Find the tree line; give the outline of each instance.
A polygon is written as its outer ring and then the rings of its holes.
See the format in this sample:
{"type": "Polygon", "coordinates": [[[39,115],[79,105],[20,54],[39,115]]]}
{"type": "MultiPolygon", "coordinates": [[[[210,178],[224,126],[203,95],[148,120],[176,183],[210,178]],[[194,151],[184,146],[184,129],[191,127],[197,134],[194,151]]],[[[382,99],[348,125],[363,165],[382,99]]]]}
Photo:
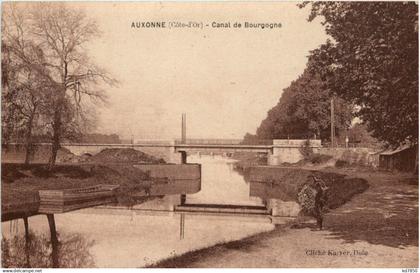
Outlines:
{"type": "Polygon", "coordinates": [[[39,136],[47,137],[52,144],[51,155],[49,162],[50,168],[55,165],[57,153],[63,139],[76,139],[80,137],[95,125],[95,105],[106,103],[106,96],[103,86],[116,84],[116,80],[111,77],[104,69],[97,66],[90,60],[86,50],[86,45],[101,34],[96,22],[89,18],[84,11],[70,7],[62,3],[8,3],[3,5],[2,26],[2,143],[6,144],[12,141],[21,140],[25,145],[27,156],[24,162],[28,164],[34,141],[39,136]]]}
{"type": "Polygon", "coordinates": [[[362,122],[357,129],[366,128],[372,136],[388,146],[395,147],[404,144],[418,145],[418,5],[414,2],[311,2],[297,5],[301,8],[310,7],[309,22],[320,16],[330,39],[316,49],[310,52],[306,69],[301,76],[284,89],[278,104],[268,112],[266,119],[262,121],[255,135],[247,134],[245,140],[272,138],[307,138],[316,136],[329,142],[331,128],[330,115],[330,100],[334,97],[335,119],[335,129],[339,135],[354,128],[352,121],[356,117],[362,122]]]}

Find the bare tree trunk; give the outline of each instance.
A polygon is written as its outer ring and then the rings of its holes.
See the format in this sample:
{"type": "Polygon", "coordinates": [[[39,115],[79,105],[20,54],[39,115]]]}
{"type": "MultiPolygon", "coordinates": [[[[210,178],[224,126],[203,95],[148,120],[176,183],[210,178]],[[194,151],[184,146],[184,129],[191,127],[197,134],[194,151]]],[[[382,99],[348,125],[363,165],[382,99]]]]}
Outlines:
{"type": "Polygon", "coordinates": [[[61,136],[62,132],[62,114],[65,102],[66,88],[65,80],[67,76],[67,66],[65,66],[65,71],[63,77],[63,84],[59,94],[55,105],[53,121],[53,132],[52,147],[52,151],[51,156],[49,162],[49,168],[50,170],[55,166],[57,157],[58,150],[60,149],[61,136]]]}
{"type": "Polygon", "coordinates": [[[55,223],[54,214],[47,214],[47,217],[49,225],[51,238],[52,251],[51,255],[52,261],[52,267],[54,268],[58,268],[59,266],[59,244],[57,236],[56,226],[55,223]]]}
{"type": "Polygon", "coordinates": [[[53,135],[51,152],[51,156],[49,162],[49,169],[52,169],[55,165],[58,151],[60,148],[61,128],[61,107],[57,107],[57,108],[54,113],[53,130],[53,135]]]}
{"type": "Polygon", "coordinates": [[[28,268],[32,267],[30,265],[30,241],[29,228],[28,217],[26,216],[23,217],[25,229],[25,245],[26,263],[26,267],[28,268]]]}
{"type": "Polygon", "coordinates": [[[32,152],[32,136],[33,122],[36,111],[36,107],[35,107],[28,121],[27,128],[26,139],[25,144],[26,148],[25,161],[25,165],[29,165],[32,152]]]}
{"type": "Polygon", "coordinates": [[[415,158],[414,171],[414,175],[417,175],[418,173],[419,160],[419,156],[418,143],[415,147],[415,151],[416,155],[415,158]]]}

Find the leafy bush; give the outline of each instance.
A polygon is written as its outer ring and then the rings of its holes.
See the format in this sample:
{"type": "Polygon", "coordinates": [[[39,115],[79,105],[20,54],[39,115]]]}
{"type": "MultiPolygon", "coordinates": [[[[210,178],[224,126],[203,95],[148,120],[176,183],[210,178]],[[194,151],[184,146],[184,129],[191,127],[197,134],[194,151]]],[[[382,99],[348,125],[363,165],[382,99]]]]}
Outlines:
{"type": "Polygon", "coordinates": [[[362,193],[370,186],[365,179],[346,177],[346,175],[335,173],[294,168],[260,167],[255,167],[250,169],[245,179],[251,183],[251,190],[256,189],[254,196],[260,197],[264,199],[272,198],[273,199],[280,199],[283,201],[294,201],[300,203],[305,203],[305,207],[312,208],[311,198],[314,194],[309,191],[304,189],[306,185],[311,184],[311,177],[314,176],[322,180],[328,188],[326,195],[326,201],[325,208],[332,209],[336,208],[347,202],[356,194],[362,193]],[[266,187],[267,188],[259,189],[255,186],[266,187]]]}
{"type": "Polygon", "coordinates": [[[331,159],[332,157],[333,156],[314,153],[314,152],[310,145],[310,141],[308,138],[302,145],[299,149],[299,150],[303,157],[303,161],[305,162],[309,162],[313,164],[319,164],[327,161],[331,159]]]}
{"type": "Polygon", "coordinates": [[[326,162],[332,158],[332,156],[328,155],[313,153],[308,160],[312,163],[314,164],[318,164],[326,162]]]}
{"type": "Polygon", "coordinates": [[[310,141],[308,138],[302,145],[299,149],[300,152],[304,158],[304,160],[308,160],[313,155],[313,151],[311,147],[310,146],[310,141]]]}
{"type": "Polygon", "coordinates": [[[349,162],[344,160],[337,160],[335,164],[335,168],[336,167],[340,168],[349,166],[349,162]]]}

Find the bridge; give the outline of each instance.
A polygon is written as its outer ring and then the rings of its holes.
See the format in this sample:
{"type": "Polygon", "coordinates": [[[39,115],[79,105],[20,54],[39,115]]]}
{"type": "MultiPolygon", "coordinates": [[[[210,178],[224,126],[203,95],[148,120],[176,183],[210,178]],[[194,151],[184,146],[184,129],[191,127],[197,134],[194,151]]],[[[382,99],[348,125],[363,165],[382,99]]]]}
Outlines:
{"type": "MultiPolygon", "coordinates": [[[[263,153],[267,154],[268,165],[276,165],[282,162],[296,163],[303,158],[300,149],[306,140],[270,140],[264,143],[252,145],[243,144],[241,139],[187,139],[186,134],[186,114],[183,112],[181,126],[181,140],[163,141],[156,140],[139,142],[131,144],[66,144],[61,145],[77,155],[90,154],[95,154],[106,148],[132,148],[152,155],[163,159],[167,162],[174,163],[187,163],[187,153],[211,152],[209,153],[227,153],[244,152],[263,153]]],[[[311,140],[309,144],[313,149],[317,149],[321,148],[321,140],[311,140]]]]}
{"type": "MultiPolygon", "coordinates": [[[[225,154],[240,152],[262,153],[267,154],[268,165],[276,165],[283,162],[294,163],[302,159],[300,150],[305,140],[275,140],[270,144],[251,145],[245,144],[240,144],[240,141],[234,140],[219,140],[215,141],[201,140],[194,140],[178,141],[180,140],[164,141],[155,140],[153,141],[141,141],[134,144],[108,144],[86,143],[64,143],[60,146],[67,149],[74,154],[79,156],[88,155],[94,155],[106,149],[117,148],[131,148],[154,156],[159,158],[163,158],[166,162],[178,164],[186,162],[188,154],[204,153],[225,154]]],[[[25,151],[16,147],[16,149],[2,149],[2,160],[6,162],[9,161],[18,162],[23,161],[25,155],[25,151]]],[[[321,148],[321,140],[310,140],[310,146],[316,151],[321,148]]],[[[42,150],[46,151],[51,144],[49,143],[38,143],[37,146],[45,146],[42,150]]],[[[12,143],[10,146],[20,146],[12,143]]]]}
{"type": "MultiPolygon", "coordinates": [[[[293,163],[298,161],[303,158],[300,153],[300,149],[306,140],[273,140],[271,144],[251,145],[241,144],[237,141],[227,140],[207,141],[209,140],[191,140],[181,141],[177,140],[169,141],[156,141],[150,141],[138,142],[134,144],[99,144],[77,143],[66,143],[61,145],[77,155],[94,155],[105,149],[114,148],[132,148],[152,155],[163,159],[167,162],[174,163],[186,163],[187,154],[196,153],[228,153],[243,152],[266,153],[269,165],[276,165],[281,162],[286,162],[293,163]]],[[[310,145],[313,149],[317,149],[321,148],[321,140],[311,140],[310,145]]]]}
{"type": "Polygon", "coordinates": [[[273,145],[253,145],[231,144],[175,144],[174,146],[175,152],[188,152],[186,153],[195,152],[214,152],[212,153],[219,152],[248,152],[265,153],[270,154],[273,150],[273,145]]]}
{"type": "MultiPolygon", "coordinates": [[[[105,149],[116,148],[132,148],[165,160],[166,162],[175,164],[186,163],[188,153],[220,153],[225,154],[229,153],[242,152],[264,153],[267,154],[268,165],[277,165],[283,162],[293,163],[297,162],[303,158],[300,149],[304,145],[306,140],[277,139],[259,142],[256,144],[243,144],[241,139],[187,139],[186,134],[186,113],[182,114],[181,133],[181,139],[173,140],[144,140],[129,144],[108,144],[86,143],[62,143],[61,146],[67,149],[74,154],[79,156],[86,155],[94,155],[105,149]]],[[[10,158],[15,161],[19,161],[23,155],[19,148],[20,144],[10,144],[16,148],[11,152],[2,150],[2,159],[10,158]]],[[[309,145],[316,153],[321,147],[321,140],[310,140],[309,145]]],[[[44,146],[52,145],[49,143],[39,143],[35,145],[44,146]]]]}
{"type": "Polygon", "coordinates": [[[196,142],[192,143],[180,143],[176,141],[156,141],[152,142],[148,141],[143,143],[141,141],[134,144],[107,144],[73,143],[63,143],[62,147],[67,149],[73,153],[80,156],[83,155],[94,155],[105,149],[118,148],[131,148],[137,150],[165,159],[165,161],[173,163],[182,163],[182,156],[187,154],[196,153],[223,153],[246,152],[250,152],[271,154],[273,150],[273,145],[246,145],[227,143],[228,144],[218,143],[220,144],[204,142],[200,143],[196,142]]]}

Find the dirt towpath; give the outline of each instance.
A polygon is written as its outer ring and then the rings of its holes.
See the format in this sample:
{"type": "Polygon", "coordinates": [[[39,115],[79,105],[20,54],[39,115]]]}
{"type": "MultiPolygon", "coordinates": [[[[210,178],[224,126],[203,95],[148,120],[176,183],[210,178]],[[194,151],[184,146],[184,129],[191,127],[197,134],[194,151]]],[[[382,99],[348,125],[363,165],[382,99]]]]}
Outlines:
{"type": "MultiPolygon", "coordinates": [[[[418,180],[407,175],[372,172],[357,172],[357,176],[367,179],[370,185],[369,189],[363,193],[354,197],[351,201],[339,208],[329,212],[325,217],[325,226],[323,231],[317,230],[313,221],[299,224],[292,227],[279,227],[272,232],[258,235],[239,241],[223,244],[186,254],[176,258],[161,262],[157,267],[258,267],[365,267],[418,267],[418,180]]],[[[355,171],[338,170],[355,177],[355,171]]]]}

